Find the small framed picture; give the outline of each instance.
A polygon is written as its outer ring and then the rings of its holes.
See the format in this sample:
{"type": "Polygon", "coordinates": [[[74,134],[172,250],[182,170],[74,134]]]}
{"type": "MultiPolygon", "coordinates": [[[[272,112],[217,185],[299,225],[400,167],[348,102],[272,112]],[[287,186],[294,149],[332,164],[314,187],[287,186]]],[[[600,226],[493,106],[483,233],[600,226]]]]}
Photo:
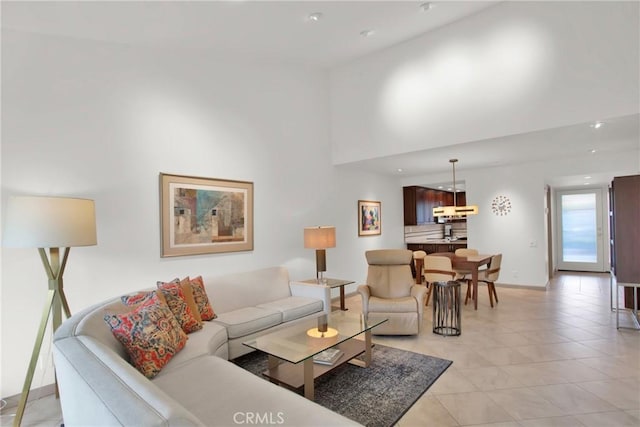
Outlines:
{"type": "Polygon", "coordinates": [[[381,201],[358,200],[358,235],[360,236],[381,235],[381,201]]]}
{"type": "Polygon", "coordinates": [[[253,183],[249,182],[174,175],[160,173],[161,257],[167,257],[253,250],[253,183]]]}

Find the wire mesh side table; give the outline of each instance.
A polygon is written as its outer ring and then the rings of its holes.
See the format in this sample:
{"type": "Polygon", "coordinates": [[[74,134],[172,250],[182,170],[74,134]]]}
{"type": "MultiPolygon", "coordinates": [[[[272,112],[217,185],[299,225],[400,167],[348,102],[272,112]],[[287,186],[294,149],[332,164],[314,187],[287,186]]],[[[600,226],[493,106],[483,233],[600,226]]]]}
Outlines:
{"type": "Polygon", "coordinates": [[[450,281],[446,282],[435,282],[431,284],[434,286],[433,295],[433,333],[445,336],[459,336],[461,333],[461,313],[460,308],[461,298],[460,283],[456,281],[450,281]]]}

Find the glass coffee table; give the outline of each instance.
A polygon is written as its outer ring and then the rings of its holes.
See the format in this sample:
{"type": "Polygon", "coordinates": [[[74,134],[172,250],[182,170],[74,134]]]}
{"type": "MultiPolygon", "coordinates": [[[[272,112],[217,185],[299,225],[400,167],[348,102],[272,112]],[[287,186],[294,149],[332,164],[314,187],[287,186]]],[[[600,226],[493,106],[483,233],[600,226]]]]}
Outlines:
{"type": "Polygon", "coordinates": [[[314,400],[314,380],[347,362],[366,368],[370,365],[372,356],[371,330],[389,319],[384,319],[367,322],[362,314],[338,311],[329,315],[323,314],[315,318],[303,321],[243,343],[244,345],[268,354],[268,369],[262,374],[274,382],[297,390],[304,385],[304,394],[307,399],[314,400]],[[330,348],[336,348],[342,351],[342,355],[331,365],[314,363],[314,356],[330,348]],[[355,359],[359,355],[365,355],[360,359],[355,359]],[[364,339],[360,339],[359,335],[364,335],[364,339]]]}

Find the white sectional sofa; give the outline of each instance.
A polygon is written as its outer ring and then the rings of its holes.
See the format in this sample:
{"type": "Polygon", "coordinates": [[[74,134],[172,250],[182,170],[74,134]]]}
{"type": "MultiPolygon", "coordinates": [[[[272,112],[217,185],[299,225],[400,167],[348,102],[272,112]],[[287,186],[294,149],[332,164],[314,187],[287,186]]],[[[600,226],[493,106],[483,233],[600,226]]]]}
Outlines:
{"type": "Polygon", "coordinates": [[[54,358],[65,427],[80,426],[229,426],[241,424],[272,424],[298,426],[332,426],[357,424],[290,391],[263,380],[228,361],[252,350],[241,343],[256,336],[330,310],[330,288],[290,281],[286,267],[275,267],[251,272],[204,279],[206,290],[217,318],[204,323],[203,329],[189,334],[187,343],[154,378],[148,379],[129,363],[125,349],[113,335],[104,318],[105,314],[129,311],[119,297],[90,307],[66,320],[56,332],[54,338],[54,358]]]}

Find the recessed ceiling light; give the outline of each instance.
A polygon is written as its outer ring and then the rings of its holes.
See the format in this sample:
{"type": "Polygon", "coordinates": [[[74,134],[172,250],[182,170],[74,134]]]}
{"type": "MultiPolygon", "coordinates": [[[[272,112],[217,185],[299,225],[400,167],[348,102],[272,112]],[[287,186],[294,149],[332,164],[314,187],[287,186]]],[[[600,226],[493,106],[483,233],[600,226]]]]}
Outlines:
{"type": "Polygon", "coordinates": [[[420,6],[421,11],[426,12],[433,8],[434,7],[433,3],[427,2],[423,3],[420,6]]]}
{"type": "Polygon", "coordinates": [[[591,179],[591,176],[584,176],[584,179],[591,179]]]}
{"type": "Polygon", "coordinates": [[[361,36],[366,38],[371,36],[375,33],[374,30],[364,30],[360,32],[360,34],[361,36]]]}
{"type": "Polygon", "coordinates": [[[589,185],[589,182],[584,182],[583,185],[589,185]]]}
{"type": "Polygon", "coordinates": [[[403,172],[403,169],[402,168],[398,168],[397,171],[397,172],[401,172],[399,173],[403,172]]]}
{"type": "Polygon", "coordinates": [[[315,22],[319,21],[322,17],[322,13],[318,12],[316,12],[308,15],[308,20],[314,22],[315,22]]]}
{"type": "Polygon", "coordinates": [[[602,122],[598,121],[594,123],[589,126],[593,128],[595,129],[598,129],[604,125],[604,123],[602,122]]]}
{"type": "Polygon", "coordinates": [[[597,150],[595,149],[591,149],[590,152],[591,153],[593,154],[596,153],[597,150]]]}
{"type": "Polygon", "coordinates": [[[438,186],[438,189],[443,189],[443,186],[438,186]]]}
{"type": "Polygon", "coordinates": [[[449,191],[452,191],[452,188],[450,187],[446,189],[449,191]]]}

